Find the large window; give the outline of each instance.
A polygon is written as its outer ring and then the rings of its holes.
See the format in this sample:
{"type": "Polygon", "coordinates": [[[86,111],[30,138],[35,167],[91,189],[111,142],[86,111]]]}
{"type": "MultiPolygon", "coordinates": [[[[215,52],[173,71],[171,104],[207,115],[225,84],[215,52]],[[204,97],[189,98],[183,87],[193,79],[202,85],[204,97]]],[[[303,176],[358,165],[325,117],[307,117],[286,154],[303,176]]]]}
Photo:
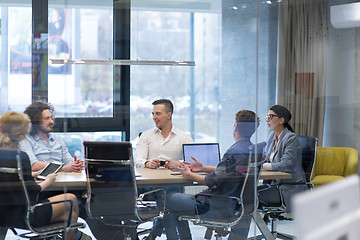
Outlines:
{"type": "MultiPolygon", "coordinates": [[[[134,1],[131,13],[131,58],[145,60],[195,60],[196,67],[169,67],[149,66],[143,67],[135,66],[131,67],[131,99],[130,103],[131,127],[131,139],[136,142],[139,133],[154,126],[151,115],[152,107],[151,102],[159,98],[169,98],[175,103],[175,111],[173,117],[175,126],[191,134],[195,142],[220,142],[224,150],[233,144],[232,129],[235,113],[241,109],[248,109],[260,112],[263,117],[269,105],[274,102],[275,88],[273,82],[275,78],[275,68],[270,67],[276,62],[276,47],[269,47],[268,43],[276,41],[276,27],[271,29],[268,23],[276,9],[262,3],[260,11],[262,15],[259,19],[261,26],[261,33],[256,33],[257,23],[251,16],[257,15],[256,5],[246,4],[242,7],[236,8],[229,2],[224,2],[219,0],[197,5],[193,2],[178,4],[165,3],[150,5],[140,1],[134,1]],[[271,63],[259,66],[259,75],[257,76],[256,61],[271,63]],[[258,101],[263,103],[258,109],[258,101]],[[255,82],[259,79],[259,87],[255,82]]],[[[263,120],[259,128],[264,130],[252,140],[256,141],[264,141],[267,137],[266,125],[263,120]]],[[[276,16],[270,21],[276,21],[276,16]]]]}
{"type": "MultiPolygon", "coordinates": [[[[112,59],[113,51],[113,21],[112,6],[104,7],[99,9],[79,7],[53,8],[50,3],[48,17],[48,45],[49,59],[112,59]]],[[[48,91],[49,101],[55,105],[59,117],[87,117],[91,116],[102,117],[113,117],[113,67],[110,65],[82,65],[50,64],[48,67],[48,91]]]]}
{"type": "Polygon", "coordinates": [[[32,63],[31,65],[32,51],[31,47],[32,39],[32,27],[31,23],[32,15],[31,7],[30,3],[19,7],[1,7],[2,16],[1,17],[1,60],[1,97],[1,114],[10,109],[18,111],[23,111],[25,106],[31,103],[32,63]]]}
{"type": "MultiPolygon", "coordinates": [[[[53,64],[53,59],[77,59],[104,60],[120,58],[127,55],[126,50],[122,51],[114,31],[114,21],[128,21],[118,14],[116,20],[114,16],[113,0],[104,1],[100,4],[96,3],[78,2],[71,4],[49,1],[40,1],[18,4],[14,7],[5,4],[1,8],[1,97],[0,114],[8,110],[24,111],[25,107],[30,104],[33,99],[46,99],[55,106],[57,121],[55,127],[56,131],[98,131],[102,130],[115,131],[128,131],[129,118],[128,113],[128,105],[126,67],[95,64],[85,65],[63,64],[53,64]],[[48,12],[37,13],[36,17],[32,18],[33,13],[41,10],[48,7],[48,12]],[[115,52],[115,43],[119,46],[115,52]],[[124,52],[120,54],[116,52],[124,52]]],[[[120,27],[120,31],[127,31],[120,27]]]]}
{"type": "Polygon", "coordinates": [[[72,155],[84,156],[83,141],[132,141],[135,148],[140,133],[154,126],[151,114],[153,101],[160,98],[170,98],[175,106],[173,121],[175,126],[190,134],[196,142],[219,142],[222,155],[234,142],[233,130],[235,113],[243,109],[252,110],[258,114],[261,122],[251,141],[255,143],[266,141],[270,132],[265,117],[270,107],[275,104],[285,105],[292,113],[291,124],[296,134],[317,137],[320,147],[345,147],[360,148],[360,81],[360,38],[359,21],[355,17],[358,4],[343,6],[354,0],[185,0],[15,0],[2,0],[0,6],[0,115],[9,110],[21,112],[35,99],[43,98],[55,105],[56,115],[55,131],[64,138],[72,155]],[[57,59],[97,60],[144,60],[167,61],[194,61],[196,66],[134,65],[90,64],[56,64],[51,61],[57,59]]]}
{"type": "MultiPolygon", "coordinates": [[[[235,111],[241,108],[256,110],[256,92],[251,82],[256,79],[254,62],[258,60],[272,62],[277,57],[268,50],[267,42],[273,37],[260,34],[260,49],[266,54],[256,55],[256,32],[252,31],[256,27],[255,22],[231,8],[225,7],[221,0],[199,4],[187,3],[176,5],[165,2],[158,4],[147,4],[142,1],[131,1],[131,8],[114,7],[111,0],[100,3],[73,2],[61,4],[57,1],[49,0],[47,17],[34,24],[47,24],[47,30],[42,33],[32,35],[31,16],[31,6],[4,8],[7,15],[3,16],[2,27],[7,26],[8,32],[10,56],[8,60],[9,73],[2,72],[2,85],[9,88],[1,88],[7,94],[2,96],[2,112],[10,109],[21,111],[35,98],[45,98],[55,106],[57,120],[56,131],[126,131],[128,140],[136,141],[139,133],[154,126],[151,116],[152,102],[159,98],[170,98],[175,104],[174,122],[177,127],[189,133],[196,142],[223,142],[225,149],[232,143],[230,127],[235,111]],[[53,59],[86,59],[95,60],[118,59],[157,60],[191,60],[196,62],[196,67],[181,66],[118,66],[94,64],[51,64],[53,59]],[[242,40],[247,44],[235,45],[237,41],[234,37],[235,26],[231,14],[250,26],[249,31],[242,35],[242,40]],[[237,96],[228,93],[228,86],[235,92],[239,91],[237,96]],[[249,90],[251,97],[243,95],[249,90]],[[226,9],[225,16],[222,8],[226,9]]],[[[263,83],[259,89],[265,108],[274,100],[267,93],[275,90],[269,83],[275,74],[268,74],[270,67],[265,65],[260,67],[263,83]]],[[[240,9],[250,15],[256,13],[251,5],[240,9]]],[[[264,13],[264,23],[268,20],[269,7],[265,6],[261,9],[264,13]]],[[[265,34],[268,30],[266,23],[263,27],[265,34]]]]}
{"type": "Polygon", "coordinates": [[[114,90],[113,79],[113,68],[110,64],[105,66],[93,65],[87,65],[83,66],[58,64],[48,64],[47,59],[113,59],[113,16],[112,4],[105,5],[100,9],[87,6],[60,7],[56,4],[53,8],[50,0],[48,15],[48,33],[36,34],[32,37],[32,15],[31,7],[2,7],[2,13],[6,13],[2,18],[2,29],[9,32],[2,38],[3,44],[8,44],[9,48],[2,52],[9,51],[9,58],[7,62],[2,61],[3,67],[8,66],[8,76],[2,75],[2,84],[8,87],[8,94],[2,95],[2,103],[7,103],[9,109],[22,110],[32,99],[31,93],[33,88],[43,91],[48,91],[48,99],[56,108],[58,117],[86,117],[90,116],[113,117],[113,94],[114,90]],[[32,57],[32,46],[35,50],[32,57]]]}
{"type": "Polygon", "coordinates": [[[165,12],[158,9],[151,9],[133,8],[131,22],[131,55],[132,59],[171,60],[194,60],[197,67],[139,66],[131,67],[131,139],[135,139],[139,133],[154,126],[151,115],[152,107],[151,103],[158,98],[168,98],[172,100],[175,106],[173,118],[175,126],[190,133],[196,142],[217,142],[217,123],[219,119],[219,92],[221,64],[220,56],[221,52],[221,16],[220,11],[197,12],[174,9],[165,12]]]}

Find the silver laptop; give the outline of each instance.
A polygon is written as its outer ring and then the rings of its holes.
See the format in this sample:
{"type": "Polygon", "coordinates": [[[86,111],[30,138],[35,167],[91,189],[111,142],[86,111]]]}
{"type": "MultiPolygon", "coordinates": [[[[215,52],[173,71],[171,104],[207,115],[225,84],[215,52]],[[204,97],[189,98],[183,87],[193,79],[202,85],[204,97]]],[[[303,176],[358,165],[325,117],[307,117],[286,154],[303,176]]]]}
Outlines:
{"type": "Polygon", "coordinates": [[[342,180],[322,186],[314,188],[314,191],[309,191],[295,195],[293,199],[294,213],[294,226],[299,240],[358,240],[360,235],[360,187],[359,178],[357,175],[353,175],[342,180]]]}
{"type": "Polygon", "coordinates": [[[192,144],[183,144],[183,153],[184,161],[190,162],[194,162],[191,157],[192,156],[199,160],[202,164],[206,165],[217,166],[220,161],[220,155],[219,144],[217,143],[196,143],[192,144]]]}

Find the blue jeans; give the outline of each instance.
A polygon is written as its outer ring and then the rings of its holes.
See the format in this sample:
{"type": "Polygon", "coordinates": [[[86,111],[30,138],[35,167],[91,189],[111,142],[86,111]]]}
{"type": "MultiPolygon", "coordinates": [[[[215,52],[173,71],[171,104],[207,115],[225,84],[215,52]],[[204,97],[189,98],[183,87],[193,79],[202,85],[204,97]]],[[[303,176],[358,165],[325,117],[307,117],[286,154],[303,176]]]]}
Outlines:
{"type": "Polygon", "coordinates": [[[195,203],[194,199],[194,195],[187,194],[181,193],[167,193],[166,202],[166,213],[164,217],[164,223],[166,234],[168,240],[177,240],[179,239],[184,240],[188,240],[192,239],[190,229],[187,221],[178,221],[178,217],[182,215],[194,215],[194,210],[195,208],[194,203],[195,203]]]}
{"type": "MultiPolygon", "coordinates": [[[[177,239],[186,240],[191,239],[191,235],[188,223],[187,221],[179,221],[174,215],[167,213],[167,209],[163,219],[156,219],[153,223],[152,231],[151,231],[153,236],[161,236],[162,233],[165,226],[166,236],[167,234],[167,239],[174,239],[179,240],[177,239]],[[169,224],[166,224],[169,220],[175,228],[171,231],[169,228],[169,224]],[[180,226],[180,229],[177,230],[176,226],[180,226]],[[169,230],[167,231],[166,230],[167,227],[169,230]],[[167,232],[169,232],[170,234],[169,236],[167,232]]],[[[184,191],[184,187],[172,186],[168,186],[166,187],[162,187],[166,192],[166,196],[170,195],[174,193],[180,193],[184,191]]],[[[153,190],[153,189],[157,189],[159,187],[147,187],[139,189],[140,194],[141,193],[153,190]]],[[[156,201],[159,207],[163,204],[164,199],[160,199],[159,197],[156,197],[156,201]]],[[[167,201],[166,204],[167,206],[167,201]]]]}
{"type": "MultiPolygon", "coordinates": [[[[189,194],[177,193],[169,193],[167,195],[166,210],[170,213],[164,220],[165,227],[166,233],[167,238],[172,240],[175,239],[179,239],[177,232],[181,234],[180,239],[191,239],[190,230],[187,230],[189,226],[182,223],[188,221],[177,221],[178,217],[184,215],[191,216],[195,216],[195,202],[194,195],[189,194]]],[[[247,239],[248,234],[251,222],[251,215],[247,216],[243,216],[237,224],[231,228],[231,231],[228,239],[233,240],[247,239]]],[[[210,210],[209,212],[205,213],[208,217],[212,215],[210,210]]],[[[215,215],[211,217],[219,217],[215,215]]]]}

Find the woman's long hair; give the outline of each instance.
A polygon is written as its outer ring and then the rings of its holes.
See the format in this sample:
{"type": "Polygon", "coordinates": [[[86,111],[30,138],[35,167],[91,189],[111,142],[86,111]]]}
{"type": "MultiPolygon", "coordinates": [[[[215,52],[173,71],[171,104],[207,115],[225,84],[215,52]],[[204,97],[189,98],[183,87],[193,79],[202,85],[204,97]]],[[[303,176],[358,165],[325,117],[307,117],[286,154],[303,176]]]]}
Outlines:
{"type": "Polygon", "coordinates": [[[7,111],[0,119],[0,147],[7,148],[13,148],[13,149],[17,148],[20,141],[26,138],[26,135],[30,132],[31,126],[31,122],[29,117],[25,114],[18,113],[14,111],[7,111]]]}

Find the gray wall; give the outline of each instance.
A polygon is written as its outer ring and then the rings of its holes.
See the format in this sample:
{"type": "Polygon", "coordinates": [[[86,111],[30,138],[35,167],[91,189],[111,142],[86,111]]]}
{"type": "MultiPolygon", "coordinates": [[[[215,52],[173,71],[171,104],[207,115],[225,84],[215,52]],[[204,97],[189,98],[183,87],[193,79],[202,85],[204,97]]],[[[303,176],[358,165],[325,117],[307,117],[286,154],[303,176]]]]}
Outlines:
{"type": "Polygon", "coordinates": [[[326,94],[327,98],[326,105],[323,146],[354,147],[354,102],[355,66],[355,33],[354,28],[342,29],[335,29],[330,22],[330,6],[333,5],[343,4],[347,2],[337,0],[335,1],[325,1],[326,7],[327,23],[326,52],[326,77],[327,83],[326,94]]]}
{"type": "Polygon", "coordinates": [[[267,139],[268,132],[266,123],[264,119],[269,107],[274,103],[275,96],[276,74],[277,32],[277,6],[260,3],[260,1],[247,0],[243,1],[222,1],[222,68],[220,93],[221,105],[221,117],[219,122],[220,138],[222,153],[234,143],[232,132],[236,111],[243,109],[247,109],[255,111],[260,118],[261,122],[257,132],[257,136],[253,136],[252,142],[261,142],[267,139]],[[238,9],[236,10],[232,9],[235,4],[238,9]]]}

